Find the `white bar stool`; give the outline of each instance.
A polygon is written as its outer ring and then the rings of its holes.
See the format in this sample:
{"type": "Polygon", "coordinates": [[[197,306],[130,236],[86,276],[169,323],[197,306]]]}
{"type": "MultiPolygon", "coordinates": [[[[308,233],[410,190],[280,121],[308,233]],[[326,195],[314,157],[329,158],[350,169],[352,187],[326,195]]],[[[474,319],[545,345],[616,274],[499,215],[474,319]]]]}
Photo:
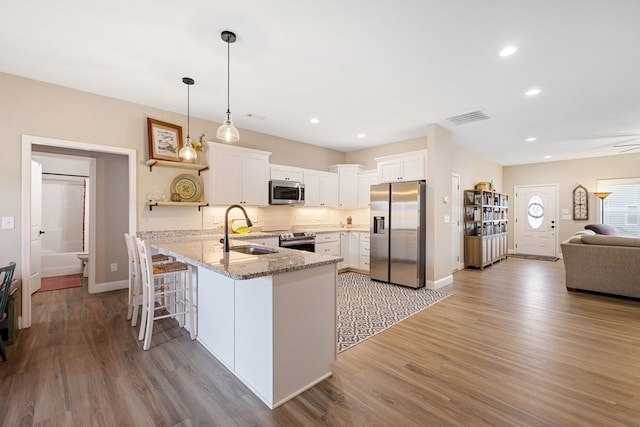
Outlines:
{"type": "Polygon", "coordinates": [[[173,262],[153,264],[149,246],[143,239],[135,238],[139,257],[142,288],[142,315],[138,340],[144,340],[143,349],[148,350],[152,341],[153,321],[166,318],[177,318],[180,327],[184,327],[186,314],[189,318],[190,336],[193,341],[196,337],[193,291],[191,284],[192,274],[192,269],[190,265],[179,262],[173,262]],[[162,279],[162,286],[156,286],[156,280],[162,279]],[[156,300],[161,301],[160,305],[156,307],[156,300]],[[167,314],[163,314],[162,310],[166,310],[167,314]]]}
{"type": "MultiPolygon", "coordinates": [[[[142,291],[140,273],[140,265],[136,243],[133,236],[129,236],[129,233],[124,233],[125,240],[127,248],[129,263],[129,286],[128,305],[127,320],[131,320],[131,326],[135,327],[137,325],[137,321],[139,308],[142,303],[142,291]]],[[[152,262],[157,263],[174,262],[173,258],[163,254],[157,254],[152,256],[152,262]]]]}

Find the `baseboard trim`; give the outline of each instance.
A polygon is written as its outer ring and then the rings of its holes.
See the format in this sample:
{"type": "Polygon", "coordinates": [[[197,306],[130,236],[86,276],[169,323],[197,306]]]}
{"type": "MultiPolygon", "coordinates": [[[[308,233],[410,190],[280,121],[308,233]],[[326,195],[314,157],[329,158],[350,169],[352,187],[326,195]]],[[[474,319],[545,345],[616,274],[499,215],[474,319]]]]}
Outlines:
{"type": "Polygon", "coordinates": [[[93,291],[89,289],[89,293],[92,294],[112,291],[122,289],[127,289],[129,283],[127,279],[123,280],[115,281],[112,282],[96,283],[93,288],[93,291]]]}
{"type": "Polygon", "coordinates": [[[453,275],[451,274],[435,281],[426,280],[426,287],[429,289],[435,290],[451,284],[453,283],[453,275]]]}

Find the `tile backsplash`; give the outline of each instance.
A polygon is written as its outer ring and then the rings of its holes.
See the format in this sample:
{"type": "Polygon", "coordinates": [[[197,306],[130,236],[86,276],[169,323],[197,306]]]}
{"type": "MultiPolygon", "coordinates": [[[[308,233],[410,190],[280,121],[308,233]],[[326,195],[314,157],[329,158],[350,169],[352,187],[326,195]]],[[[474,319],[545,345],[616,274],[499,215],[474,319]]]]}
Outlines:
{"type": "MultiPolygon", "coordinates": [[[[342,224],[346,224],[347,217],[351,216],[354,227],[362,226],[368,228],[369,218],[369,208],[353,209],[316,208],[295,206],[269,206],[267,207],[245,207],[247,213],[254,224],[254,229],[265,231],[288,230],[293,228],[310,226],[319,228],[328,227],[338,227],[342,224]]],[[[208,229],[223,228],[226,207],[203,207],[202,220],[202,229],[208,229]]],[[[229,219],[239,219],[243,218],[242,212],[238,209],[234,209],[229,212],[229,219]]]]}

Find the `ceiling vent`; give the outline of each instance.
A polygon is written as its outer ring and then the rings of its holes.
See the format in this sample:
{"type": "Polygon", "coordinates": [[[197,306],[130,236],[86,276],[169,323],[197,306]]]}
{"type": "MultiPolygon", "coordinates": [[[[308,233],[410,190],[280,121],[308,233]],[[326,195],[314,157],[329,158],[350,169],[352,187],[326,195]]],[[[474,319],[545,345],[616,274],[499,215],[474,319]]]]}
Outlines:
{"type": "Polygon", "coordinates": [[[455,116],[450,117],[444,120],[456,126],[462,125],[470,123],[485,120],[490,118],[485,112],[481,110],[474,111],[469,112],[455,116]]]}

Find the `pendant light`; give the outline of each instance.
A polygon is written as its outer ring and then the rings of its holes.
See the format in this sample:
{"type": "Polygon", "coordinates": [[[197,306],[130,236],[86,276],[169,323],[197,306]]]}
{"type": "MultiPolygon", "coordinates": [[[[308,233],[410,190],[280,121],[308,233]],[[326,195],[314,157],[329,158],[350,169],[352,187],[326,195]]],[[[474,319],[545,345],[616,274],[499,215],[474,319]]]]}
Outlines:
{"type": "Polygon", "coordinates": [[[229,68],[230,57],[229,54],[229,49],[230,43],[234,43],[236,41],[236,37],[235,33],[228,31],[223,31],[221,34],[221,39],[227,43],[227,106],[227,110],[225,114],[225,119],[222,125],[218,128],[216,136],[219,139],[228,142],[235,142],[239,140],[239,133],[233,124],[232,117],[229,106],[230,75],[229,68]]]}
{"type": "Polygon", "coordinates": [[[179,152],[179,157],[185,162],[189,163],[193,163],[197,157],[197,154],[193,147],[191,138],[190,137],[190,86],[194,84],[194,79],[187,77],[183,77],[182,82],[187,85],[187,116],[188,120],[187,127],[187,134],[185,142],[179,152]]]}

